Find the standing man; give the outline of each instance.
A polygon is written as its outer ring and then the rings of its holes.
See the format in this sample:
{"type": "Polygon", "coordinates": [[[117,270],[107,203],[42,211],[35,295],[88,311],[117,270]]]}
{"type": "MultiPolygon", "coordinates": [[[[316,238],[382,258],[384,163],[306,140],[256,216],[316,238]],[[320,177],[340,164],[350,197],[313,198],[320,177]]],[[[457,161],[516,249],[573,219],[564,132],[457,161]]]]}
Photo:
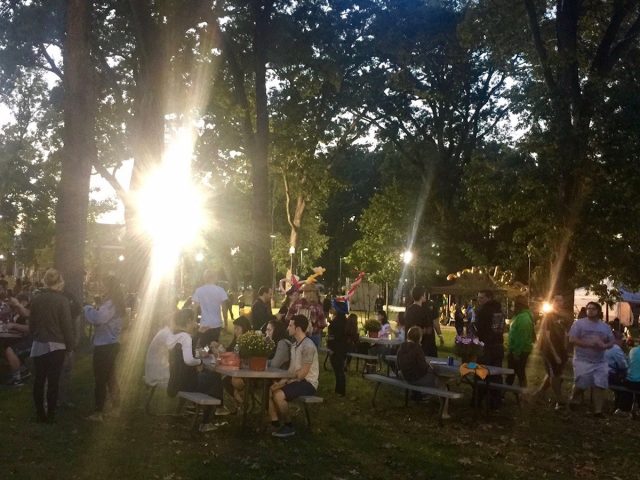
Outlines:
{"type": "Polygon", "coordinates": [[[311,283],[305,283],[302,288],[302,297],[292,303],[287,312],[286,320],[289,321],[296,315],[303,315],[309,320],[309,336],[318,348],[320,345],[323,329],[327,326],[322,306],[319,301],[317,287],[311,283]]]}
{"type": "Polygon", "coordinates": [[[540,352],[546,371],[546,375],[540,387],[534,395],[535,398],[541,398],[544,393],[551,387],[555,397],[556,402],[555,406],[556,410],[561,409],[563,404],[561,388],[562,382],[562,374],[568,358],[567,333],[571,324],[571,320],[564,307],[564,296],[555,294],[552,305],[552,310],[544,316],[538,334],[538,339],[540,352]]]}
{"type": "Polygon", "coordinates": [[[215,284],[215,274],[210,270],[205,270],[203,276],[204,284],[196,289],[192,297],[193,303],[201,310],[201,317],[198,336],[198,344],[202,346],[208,345],[213,341],[218,342],[222,326],[222,315],[221,311],[222,305],[229,299],[224,289],[215,284]]]}
{"type": "Polygon", "coordinates": [[[586,307],[587,317],[575,321],[569,332],[569,342],[576,347],[573,360],[574,376],[574,386],[570,405],[576,405],[578,397],[582,397],[586,389],[592,388],[594,417],[603,417],[602,410],[605,392],[608,388],[608,366],[605,356],[605,351],[615,343],[611,328],[601,321],[602,311],[601,306],[595,302],[589,302],[586,307]]]}
{"type": "Polygon", "coordinates": [[[258,296],[251,308],[251,321],[253,330],[260,330],[264,327],[266,330],[266,325],[273,317],[271,310],[272,289],[269,287],[261,286],[258,291],[258,296]]]}
{"type": "MultiPolygon", "coordinates": [[[[427,307],[426,302],[426,291],[424,287],[420,286],[415,286],[411,292],[413,303],[406,309],[404,318],[405,324],[405,333],[412,327],[416,326],[420,327],[422,331],[422,347],[423,351],[426,356],[437,356],[437,349],[435,342],[437,316],[434,315],[433,310],[427,307]]],[[[437,324],[437,331],[441,344],[444,340],[437,324]]]]}
{"type": "Polygon", "coordinates": [[[382,312],[384,309],[385,300],[383,298],[381,294],[378,294],[376,298],[374,303],[374,307],[375,313],[382,312]]]}
{"type": "MultiPolygon", "coordinates": [[[[494,295],[492,291],[488,290],[481,290],[477,295],[478,307],[476,314],[477,335],[480,341],[484,342],[484,351],[482,356],[478,359],[481,364],[492,366],[502,367],[504,356],[503,336],[505,320],[500,303],[494,299],[494,295]]],[[[501,395],[499,391],[492,389],[489,393],[489,406],[492,408],[498,408],[501,403],[501,395]]],[[[489,381],[495,383],[504,383],[501,375],[490,376],[489,381]]]]}
{"type": "Polygon", "coordinates": [[[295,378],[280,380],[272,385],[269,406],[269,412],[272,424],[276,429],[272,435],[277,437],[286,437],[293,436],[295,432],[290,419],[288,403],[298,397],[315,395],[318,385],[319,372],[318,355],[315,344],[306,334],[309,323],[306,317],[302,315],[294,315],[289,323],[288,332],[295,340],[291,347],[291,359],[289,372],[295,374],[295,378]],[[284,425],[280,426],[280,421],[284,421],[284,425]]]}

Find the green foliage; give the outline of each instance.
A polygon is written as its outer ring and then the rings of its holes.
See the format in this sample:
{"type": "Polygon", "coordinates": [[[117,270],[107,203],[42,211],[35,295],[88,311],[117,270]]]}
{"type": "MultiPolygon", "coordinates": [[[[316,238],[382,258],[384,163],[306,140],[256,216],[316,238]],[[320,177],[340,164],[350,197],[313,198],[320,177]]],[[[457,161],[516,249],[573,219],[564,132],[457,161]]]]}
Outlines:
{"type": "Polygon", "coordinates": [[[243,358],[258,357],[269,357],[275,348],[275,344],[272,339],[257,331],[250,331],[240,335],[237,341],[240,349],[240,355],[243,358]]]}
{"type": "Polygon", "coordinates": [[[376,319],[369,319],[364,322],[363,328],[365,332],[379,332],[382,328],[381,322],[376,319]]]}

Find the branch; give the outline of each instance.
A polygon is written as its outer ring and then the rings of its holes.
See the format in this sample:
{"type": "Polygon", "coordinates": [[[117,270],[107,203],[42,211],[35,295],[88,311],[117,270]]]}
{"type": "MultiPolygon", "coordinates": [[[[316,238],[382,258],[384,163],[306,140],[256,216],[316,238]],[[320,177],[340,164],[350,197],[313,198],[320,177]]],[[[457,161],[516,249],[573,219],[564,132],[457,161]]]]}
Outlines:
{"type": "Polygon", "coordinates": [[[126,204],[128,199],[128,193],[122,186],[113,173],[109,172],[108,169],[103,166],[97,163],[93,165],[93,167],[97,173],[101,175],[110,185],[116,192],[121,201],[126,204]]]}
{"type": "Polygon", "coordinates": [[[615,64],[630,48],[639,37],[640,35],[640,14],[639,14],[625,36],[625,38],[616,45],[613,49],[609,57],[609,70],[611,70],[615,64]]]}
{"type": "Polygon", "coordinates": [[[291,200],[289,186],[287,176],[285,171],[283,168],[282,174],[284,186],[286,211],[287,221],[290,227],[295,231],[295,226],[294,226],[291,214],[290,206],[291,200]]]}
{"type": "Polygon", "coordinates": [[[56,64],[52,57],[48,53],[44,45],[45,44],[40,43],[39,48],[40,52],[47,62],[50,68],[42,67],[55,74],[63,81],[63,73],[56,64]]]}
{"type": "Polygon", "coordinates": [[[544,77],[548,87],[552,92],[556,90],[556,83],[549,62],[548,54],[543,42],[534,1],[535,0],[523,0],[528,15],[529,23],[536,51],[538,55],[543,72],[544,77]]]}

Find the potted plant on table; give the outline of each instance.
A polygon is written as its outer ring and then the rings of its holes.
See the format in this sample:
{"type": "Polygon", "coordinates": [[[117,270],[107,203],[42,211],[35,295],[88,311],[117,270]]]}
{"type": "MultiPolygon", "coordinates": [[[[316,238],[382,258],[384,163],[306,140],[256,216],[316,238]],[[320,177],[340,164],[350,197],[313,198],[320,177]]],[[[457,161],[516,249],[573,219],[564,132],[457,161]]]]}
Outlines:
{"type": "Polygon", "coordinates": [[[381,322],[376,319],[368,319],[364,324],[364,329],[367,333],[370,338],[378,338],[379,332],[382,328],[381,322]]]}
{"type": "Polygon", "coordinates": [[[247,358],[249,362],[249,368],[252,370],[261,371],[266,370],[267,360],[275,348],[275,344],[271,338],[264,336],[261,332],[255,331],[250,331],[240,335],[237,341],[239,348],[239,353],[241,358],[247,358]]]}
{"type": "Polygon", "coordinates": [[[474,362],[483,354],[485,344],[476,337],[466,336],[456,336],[454,346],[455,352],[461,359],[463,363],[474,362]]]}

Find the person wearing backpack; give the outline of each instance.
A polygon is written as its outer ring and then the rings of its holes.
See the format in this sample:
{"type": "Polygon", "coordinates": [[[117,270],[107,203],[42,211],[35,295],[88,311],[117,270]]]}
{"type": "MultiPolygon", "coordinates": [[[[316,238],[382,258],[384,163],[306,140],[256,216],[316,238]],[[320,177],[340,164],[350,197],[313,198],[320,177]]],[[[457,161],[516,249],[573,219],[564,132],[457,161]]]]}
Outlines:
{"type": "Polygon", "coordinates": [[[510,325],[508,340],[508,353],[507,355],[508,367],[514,370],[514,374],[508,375],[505,382],[512,386],[517,375],[520,387],[524,388],[527,386],[526,371],[527,362],[535,341],[535,334],[533,316],[529,308],[528,302],[526,296],[518,296],[515,300],[515,313],[510,325]]]}

